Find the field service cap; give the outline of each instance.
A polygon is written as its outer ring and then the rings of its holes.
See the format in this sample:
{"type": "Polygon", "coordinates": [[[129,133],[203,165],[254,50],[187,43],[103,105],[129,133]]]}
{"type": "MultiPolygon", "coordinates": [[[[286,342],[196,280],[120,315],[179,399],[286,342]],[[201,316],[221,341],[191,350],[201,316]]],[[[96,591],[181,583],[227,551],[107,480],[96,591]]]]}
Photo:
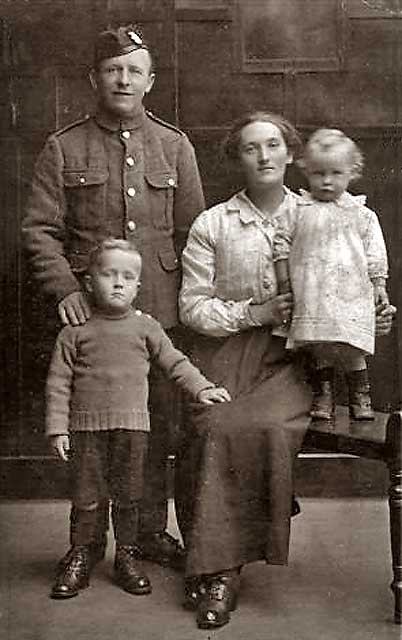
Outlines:
{"type": "Polygon", "coordinates": [[[114,29],[110,28],[100,32],[96,39],[95,48],[95,65],[105,59],[124,55],[138,49],[148,49],[148,46],[139,32],[136,26],[129,24],[114,29]]]}

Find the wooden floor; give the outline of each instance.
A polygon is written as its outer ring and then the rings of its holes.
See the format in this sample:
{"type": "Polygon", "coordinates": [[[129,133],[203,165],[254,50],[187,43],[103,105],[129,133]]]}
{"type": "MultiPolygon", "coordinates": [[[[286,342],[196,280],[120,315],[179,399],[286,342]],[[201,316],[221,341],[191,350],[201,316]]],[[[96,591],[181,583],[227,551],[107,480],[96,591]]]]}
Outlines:
{"type": "MultiPolygon", "coordinates": [[[[193,614],[181,608],[180,576],[155,565],[147,565],[154,589],[150,596],[135,597],[121,591],[111,581],[113,548],[110,542],[106,561],[97,567],[91,581],[91,587],[72,600],[62,602],[49,600],[48,595],[54,565],[67,543],[66,525],[68,506],[64,501],[0,502],[0,594],[1,598],[0,640],[210,640],[369,640],[402,639],[402,628],[392,624],[393,600],[389,585],[391,578],[386,500],[366,499],[337,500],[302,499],[302,513],[293,520],[290,565],[286,567],[269,567],[262,563],[250,564],[242,574],[242,588],[238,611],[233,614],[231,623],[217,632],[200,631],[196,627],[193,614]]],[[[176,532],[174,514],[171,509],[170,530],[176,532]]]]}

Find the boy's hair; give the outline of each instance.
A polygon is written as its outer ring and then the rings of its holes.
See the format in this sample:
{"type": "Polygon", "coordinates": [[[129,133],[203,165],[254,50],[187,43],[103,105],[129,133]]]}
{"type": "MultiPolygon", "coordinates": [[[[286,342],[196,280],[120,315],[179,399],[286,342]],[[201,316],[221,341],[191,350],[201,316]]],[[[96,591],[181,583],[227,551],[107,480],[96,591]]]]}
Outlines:
{"type": "Polygon", "coordinates": [[[115,238],[107,238],[94,247],[89,253],[88,272],[91,272],[98,264],[101,257],[105,252],[116,249],[136,255],[142,264],[142,257],[135,244],[127,240],[115,238]]]}
{"type": "Polygon", "coordinates": [[[357,144],[340,130],[334,129],[321,128],[315,131],[310,137],[307,142],[304,150],[303,157],[298,160],[297,164],[301,169],[305,171],[308,165],[308,161],[315,152],[325,152],[330,151],[337,147],[341,146],[347,149],[349,153],[351,161],[353,174],[353,179],[361,177],[364,165],[364,156],[357,144]]]}
{"type": "Polygon", "coordinates": [[[239,159],[239,148],[241,132],[244,127],[255,122],[264,122],[271,123],[279,129],[282,135],[288,150],[295,158],[300,154],[302,146],[300,137],[296,129],[290,122],[280,115],[265,111],[255,111],[246,114],[233,123],[226,137],[223,142],[223,150],[224,154],[229,161],[235,161],[239,159]]]}

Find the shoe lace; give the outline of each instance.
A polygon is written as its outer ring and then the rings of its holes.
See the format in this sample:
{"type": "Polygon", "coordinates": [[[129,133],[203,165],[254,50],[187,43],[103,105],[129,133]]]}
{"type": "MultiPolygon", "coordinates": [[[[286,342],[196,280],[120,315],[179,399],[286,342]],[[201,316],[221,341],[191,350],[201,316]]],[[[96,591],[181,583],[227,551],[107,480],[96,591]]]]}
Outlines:
{"type": "Polygon", "coordinates": [[[135,545],[123,545],[119,546],[119,553],[127,555],[131,558],[137,560],[141,557],[142,553],[141,548],[135,545]]]}
{"type": "Polygon", "coordinates": [[[209,597],[210,599],[220,601],[224,599],[227,588],[227,585],[223,582],[219,580],[217,580],[212,582],[209,588],[209,597]]]}

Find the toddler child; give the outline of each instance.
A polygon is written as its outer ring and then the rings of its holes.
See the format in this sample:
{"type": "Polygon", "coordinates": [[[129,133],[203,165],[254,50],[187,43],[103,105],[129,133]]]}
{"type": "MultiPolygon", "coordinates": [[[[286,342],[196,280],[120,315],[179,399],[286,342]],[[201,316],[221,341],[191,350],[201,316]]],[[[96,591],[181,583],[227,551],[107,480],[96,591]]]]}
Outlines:
{"type": "Polygon", "coordinates": [[[366,355],[374,353],[375,329],[375,307],[388,304],[386,281],[388,269],[386,249],[381,229],[376,214],[365,206],[365,196],[352,196],[347,190],[350,182],[360,176],[363,165],[363,158],[357,144],[338,129],[318,129],[308,140],[303,157],[299,162],[309,182],[309,192],[303,192],[294,211],[287,211],[280,222],[274,242],[274,255],[279,291],[293,291],[294,304],[287,345],[290,349],[307,345],[311,350],[317,365],[316,391],[311,412],[312,419],[332,420],[334,412],[334,368],[340,366],[346,374],[349,388],[349,409],[351,417],[356,420],[370,420],[374,418],[371,404],[366,355]]]}
{"type": "Polygon", "coordinates": [[[51,592],[51,597],[61,599],[76,596],[81,588],[88,586],[91,569],[90,547],[95,533],[98,506],[112,498],[112,519],[116,542],[114,570],[116,582],[126,591],[137,595],[151,593],[151,582],[136,562],[141,555],[136,543],[138,524],[138,504],[143,494],[144,470],[150,426],[147,404],[150,362],[156,362],[168,376],[202,404],[229,401],[230,397],[226,389],[216,387],[206,379],[172,343],[157,321],[131,306],[138,290],[141,267],[141,255],[128,241],[112,239],[103,242],[91,255],[86,284],[93,308],[93,315],[83,326],[65,326],[58,335],[48,374],[46,430],[53,448],[63,461],[71,461],[72,499],[76,514],[71,553],[59,572],[51,592]]]}

